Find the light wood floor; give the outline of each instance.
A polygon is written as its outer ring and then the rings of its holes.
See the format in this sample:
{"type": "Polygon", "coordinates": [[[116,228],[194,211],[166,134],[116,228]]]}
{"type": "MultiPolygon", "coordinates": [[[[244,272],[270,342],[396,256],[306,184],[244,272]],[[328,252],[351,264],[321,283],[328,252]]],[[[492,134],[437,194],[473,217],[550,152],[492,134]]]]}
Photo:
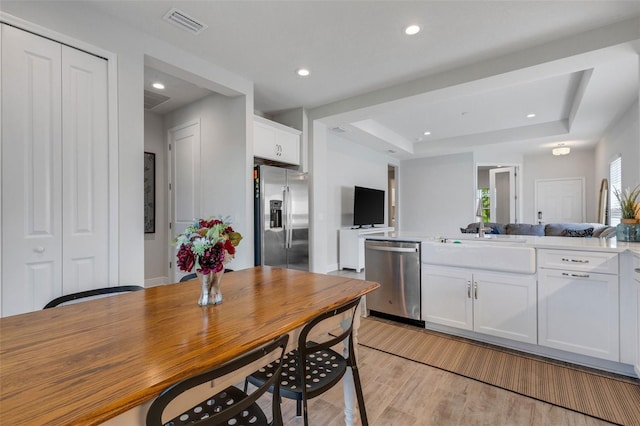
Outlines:
{"type": "MultiPolygon", "coordinates": [[[[431,367],[371,349],[359,347],[359,363],[369,424],[373,426],[481,425],[606,425],[611,424],[593,418],[431,367]]],[[[310,424],[316,426],[331,426],[344,425],[342,385],[338,385],[327,393],[309,402],[310,424]]],[[[302,418],[295,417],[295,401],[283,399],[282,405],[284,424],[288,426],[303,425],[302,418]]]]}

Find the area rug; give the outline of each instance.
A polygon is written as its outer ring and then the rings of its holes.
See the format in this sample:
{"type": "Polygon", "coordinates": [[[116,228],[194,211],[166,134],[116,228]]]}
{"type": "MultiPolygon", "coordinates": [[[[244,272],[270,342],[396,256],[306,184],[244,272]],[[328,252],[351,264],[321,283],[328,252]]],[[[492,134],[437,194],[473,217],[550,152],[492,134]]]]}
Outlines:
{"type": "Polygon", "coordinates": [[[358,332],[359,344],[371,348],[444,370],[529,397],[620,425],[640,425],[640,381],[552,360],[423,329],[371,318],[363,318],[358,332]]]}

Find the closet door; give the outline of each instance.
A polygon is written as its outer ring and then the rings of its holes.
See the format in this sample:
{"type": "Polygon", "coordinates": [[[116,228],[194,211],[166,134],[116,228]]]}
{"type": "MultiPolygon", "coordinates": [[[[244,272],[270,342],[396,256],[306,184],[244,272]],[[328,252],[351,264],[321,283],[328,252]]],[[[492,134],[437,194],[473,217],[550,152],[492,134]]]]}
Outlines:
{"type": "Polygon", "coordinates": [[[2,263],[1,316],[7,316],[40,309],[50,300],[60,295],[109,285],[109,210],[107,61],[86,53],[6,25],[2,25],[2,263]]]}
{"type": "Polygon", "coordinates": [[[107,85],[107,61],[63,45],[62,52],[62,207],[63,214],[62,263],[62,281],[64,294],[100,287],[109,286],[108,203],[108,160],[107,85]]]}
{"type": "Polygon", "coordinates": [[[40,309],[52,298],[61,294],[62,288],[61,149],[61,45],[6,25],[2,25],[2,281],[2,316],[6,316],[40,309]]]}

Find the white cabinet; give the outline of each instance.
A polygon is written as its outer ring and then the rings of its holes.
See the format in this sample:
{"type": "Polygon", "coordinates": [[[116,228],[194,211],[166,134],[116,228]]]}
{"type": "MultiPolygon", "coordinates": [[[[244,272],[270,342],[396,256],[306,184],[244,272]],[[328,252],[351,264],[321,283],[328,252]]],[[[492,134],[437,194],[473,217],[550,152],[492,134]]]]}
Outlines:
{"type": "Polygon", "coordinates": [[[1,141],[2,159],[2,278],[2,315],[7,316],[40,309],[50,300],[63,294],[109,285],[109,172],[107,76],[107,61],[73,48],[3,24],[2,30],[2,137],[1,141]]]}
{"type": "Polygon", "coordinates": [[[539,290],[538,299],[539,321],[539,345],[614,361],[619,361],[619,295],[617,254],[561,250],[546,250],[539,250],[539,290]]]}
{"type": "Polygon", "coordinates": [[[423,320],[430,322],[528,343],[537,343],[536,298],[536,275],[485,272],[423,264],[422,273],[423,292],[422,297],[423,320]]]}
{"type": "Polygon", "coordinates": [[[364,244],[365,238],[360,238],[361,235],[376,234],[386,232],[392,232],[394,228],[389,227],[381,228],[374,228],[340,229],[339,234],[339,270],[348,269],[353,269],[360,273],[365,266],[365,255],[364,244]]]}
{"type": "Polygon", "coordinates": [[[263,118],[259,116],[254,116],[254,157],[256,157],[296,165],[300,165],[300,136],[301,132],[283,125],[263,118]]]}

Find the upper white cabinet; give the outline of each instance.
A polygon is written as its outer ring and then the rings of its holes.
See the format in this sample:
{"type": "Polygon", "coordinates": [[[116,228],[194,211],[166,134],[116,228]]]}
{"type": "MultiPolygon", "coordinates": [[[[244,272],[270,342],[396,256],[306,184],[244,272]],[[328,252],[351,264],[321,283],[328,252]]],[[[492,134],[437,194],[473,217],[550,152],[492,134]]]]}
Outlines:
{"type": "Polygon", "coordinates": [[[538,299],[539,321],[539,345],[619,362],[619,302],[618,257],[617,253],[603,253],[565,250],[539,250],[539,288],[538,299]]]}
{"type": "Polygon", "coordinates": [[[41,309],[50,300],[63,294],[109,285],[109,134],[108,130],[107,61],[81,51],[2,23],[2,111],[2,136],[0,145],[2,152],[2,262],[1,315],[6,316],[41,309]]]}
{"type": "Polygon", "coordinates": [[[296,165],[300,165],[300,138],[301,132],[278,123],[271,121],[259,116],[254,116],[254,156],[265,159],[296,165]]]}

